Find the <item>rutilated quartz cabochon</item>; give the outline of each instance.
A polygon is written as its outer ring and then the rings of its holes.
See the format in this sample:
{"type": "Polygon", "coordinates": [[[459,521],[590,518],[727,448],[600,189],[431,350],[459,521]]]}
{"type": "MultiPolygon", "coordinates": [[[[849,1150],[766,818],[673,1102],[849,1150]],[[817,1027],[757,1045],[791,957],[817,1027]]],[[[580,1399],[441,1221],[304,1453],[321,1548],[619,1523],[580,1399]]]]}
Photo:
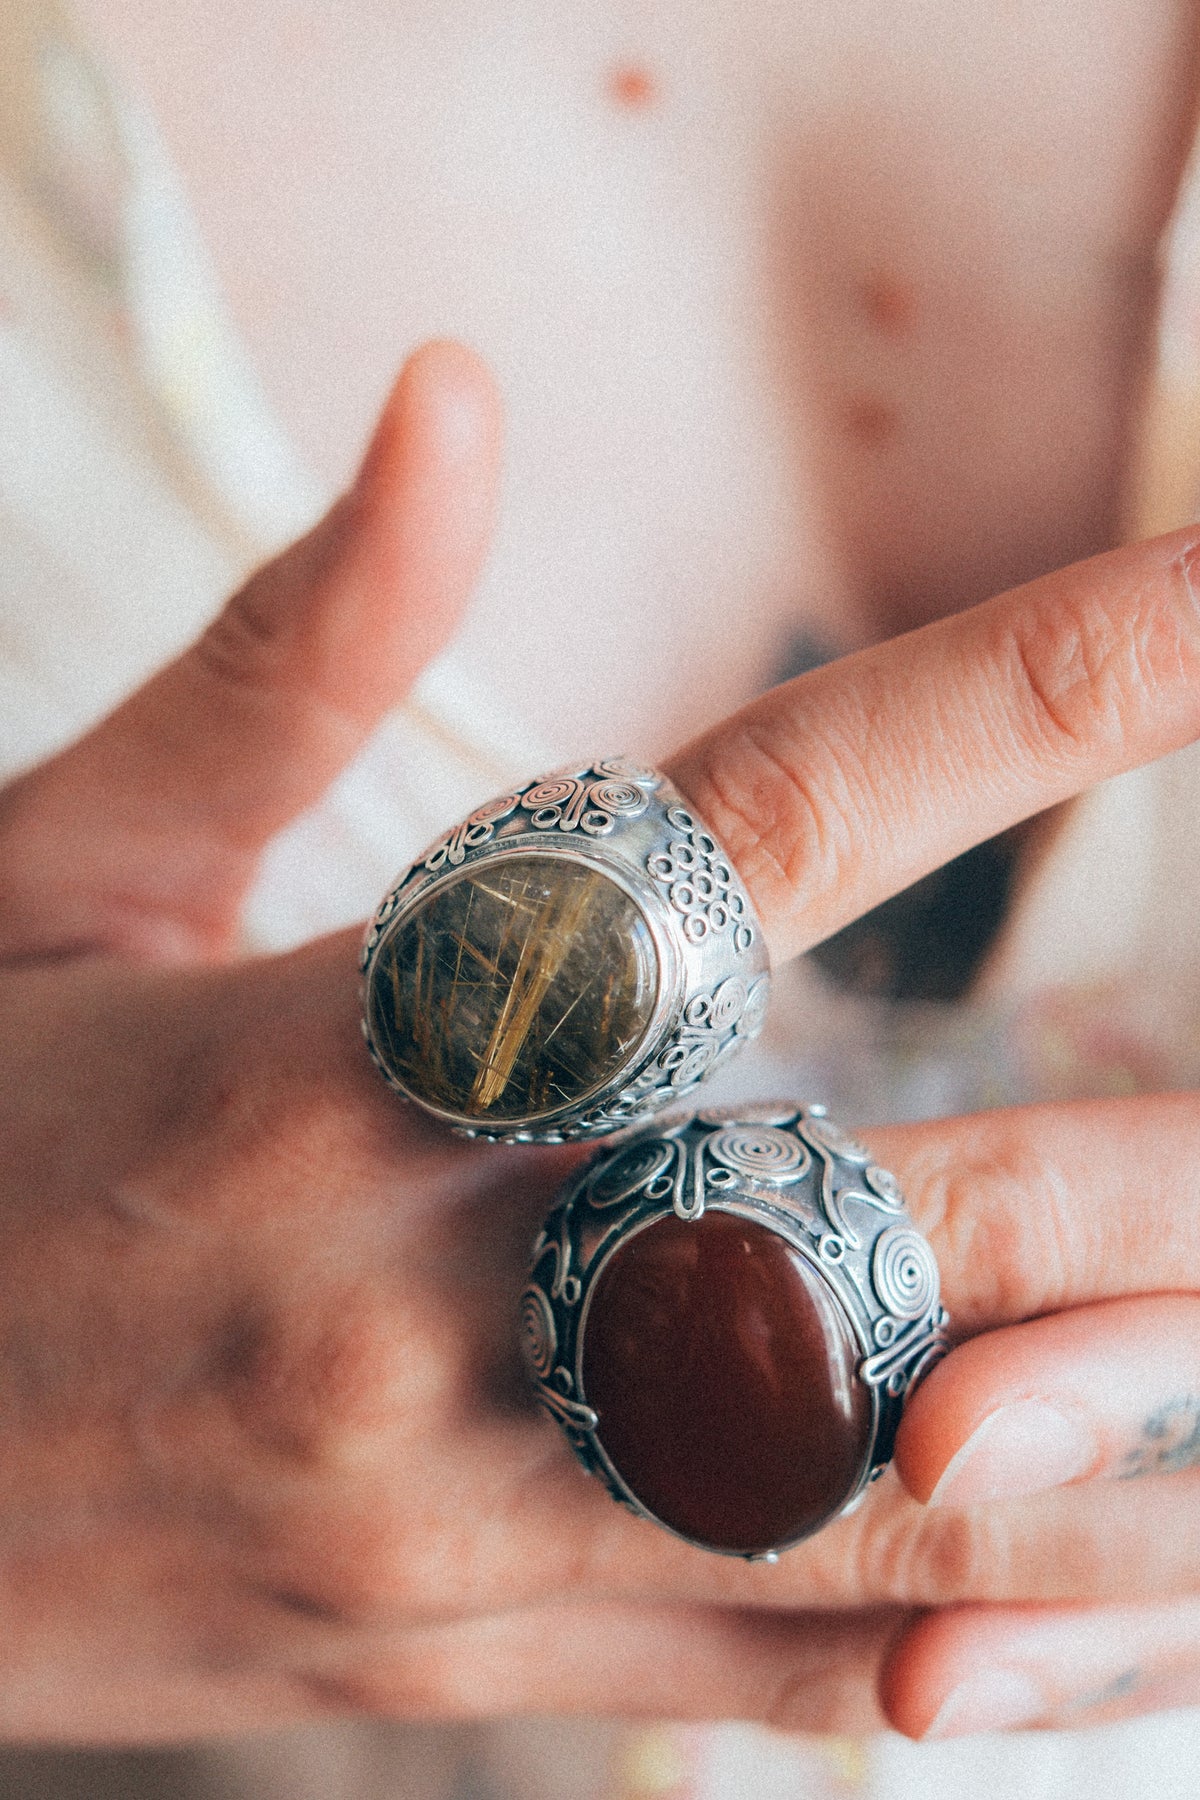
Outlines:
{"type": "Polygon", "coordinates": [[[465,1134],[525,1142],[596,1136],[628,1125],[691,1092],[714,1065],[758,1032],[765,1012],[769,978],[764,940],[751,906],[719,846],[662,775],[613,760],[541,780],[481,807],[409,868],[383,899],[364,945],[364,1030],[372,1056],[391,1086],[465,1134]]]}
{"type": "Polygon", "coordinates": [[[640,1045],[653,1015],[658,992],[658,961],[644,916],[631,896],[599,869],[543,856],[511,856],[466,869],[433,893],[381,946],[371,997],[371,1028],[393,1071],[413,1095],[445,1112],[473,1121],[503,1124],[578,1104],[606,1085],[640,1045]]]}

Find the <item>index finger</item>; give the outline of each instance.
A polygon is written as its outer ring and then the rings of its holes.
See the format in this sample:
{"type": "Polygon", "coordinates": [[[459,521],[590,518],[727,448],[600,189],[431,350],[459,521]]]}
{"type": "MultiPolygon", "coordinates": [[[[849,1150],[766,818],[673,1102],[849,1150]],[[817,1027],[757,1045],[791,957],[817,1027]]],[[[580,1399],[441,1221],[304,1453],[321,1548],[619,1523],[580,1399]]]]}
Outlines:
{"type": "Polygon", "coordinates": [[[1200,737],[1200,530],[1193,527],[1056,572],[967,611],[825,666],[771,691],[679,752],[668,771],[720,838],[753,896],[776,961],[796,955],[969,847],[1109,776],[1155,759],[1200,737]]]}

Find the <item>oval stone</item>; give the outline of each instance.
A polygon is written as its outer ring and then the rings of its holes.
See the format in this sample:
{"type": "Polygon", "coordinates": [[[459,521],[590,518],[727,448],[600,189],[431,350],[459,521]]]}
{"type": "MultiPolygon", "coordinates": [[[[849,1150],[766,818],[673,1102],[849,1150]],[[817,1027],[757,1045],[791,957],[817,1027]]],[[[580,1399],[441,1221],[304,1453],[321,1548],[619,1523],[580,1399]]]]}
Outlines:
{"type": "Polygon", "coordinates": [[[603,1266],[588,1300],[581,1372],[584,1398],[598,1415],[598,1440],[633,1495],[664,1524],[707,1547],[750,1556],[783,1547],[814,1531],[845,1503],[859,1478],[871,1438],[871,1395],[854,1372],[860,1353],[845,1313],[804,1257],[771,1228],[709,1208],[696,1222],[667,1214],[629,1237],[603,1266]]]}
{"type": "Polygon", "coordinates": [[[653,1015],[658,993],[658,959],[647,922],[631,896],[595,866],[542,854],[492,857],[439,887],[379,945],[372,968],[368,1001],[371,1036],[384,1061],[413,1096],[463,1121],[501,1124],[536,1120],[583,1101],[610,1081],[638,1048],[653,1015]]]}

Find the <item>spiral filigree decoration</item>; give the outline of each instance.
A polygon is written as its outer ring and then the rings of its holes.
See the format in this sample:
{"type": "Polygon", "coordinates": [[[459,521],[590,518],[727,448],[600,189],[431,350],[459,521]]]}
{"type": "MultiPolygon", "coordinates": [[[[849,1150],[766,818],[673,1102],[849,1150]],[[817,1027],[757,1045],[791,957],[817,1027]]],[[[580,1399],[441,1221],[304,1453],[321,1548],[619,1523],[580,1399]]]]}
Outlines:
{"type": "Polygon", "coordinates": [[[672,1151],[669,1145],[661,1141],[651,1141],[632,1145],[601,1169],[589,1188],[589,1200],[592,1207],[601,1210],[616,1206],[643,1188],[665,1169],[672,1158],[672,1151]]]}
{"type": "Polygon", "coordinates": [[[569,777],[550,777],[534,785],[522,795],[521,805],[526,811],[535,812],[540,809],[560,806],[571,800],[577,794],[580,784],[576,779],[569,777]]]}
{"type": "Polygon", "coordinates": [[[737,1036],[742,1039],[753,1039],[761,1030],[766,1018],[770,987],[769,978],[764,976],[754,983],[749,990],[745,1005],[737,1022],[737,1036]]]}
{"type": "Polygon", "coordinates": [[[484,803],[476,809],[450,833],[429,851],[424,858],[424,868],[435,873],[445,865],[458,866],[464,861],[467,851],[477,848],[490,840],[494,834],[496,824],[513,813],[521,802],[518,795],[505,795],[484,803]]]}
{"type": "Polygon", "coordinates": [[[672,1088],[682,1090],[698,1082],[715,1061],[721,1048],[720,1040],[715,1036],[705,1035],[685,1039],[670,1046],[659,1058],[656,1066],[663,1075],[668,1077],[672,1088]]]}
{"type": "Polygon", "coordinates": [[[725,1128],[708,1141],[706,1150],[709,1157],[734,1172],[771,1183],[787,1183],[800,1179],[811,1165],[811,1157],[806,1147],[789,1132],[774,1127],[737,1125],[725,1128]]]}
{"type": "Polygon", "coordinates": [[[593,774],[602,779],[610,778],[653,790],[659,788],[662,779],[658,772],[623,757],[616,757],[597,762],[593,767],[593,774]]]}
{"type": "Polygon", "coordinates": [[[710,1026],[715,1030],[725,1030],[734,1026],[743,1015],[748,999],[748,990],[744,981],[738,976],[731,976],[720,984],[714,992],[709,1020],[710,1026]]]}
{"type": "Polygon", "coordinates": [[[648,805],[648,790],[603,763],[592,770],[550,776],[532,786],[521,798],[520,805],[531,814],[530,822],[535,829],[544,831],[557,828],[565,832],[581,831],[588,836],[603,836],[611,832],[616,818],[636,816],[648,805]],[[602,778],[589,781],[586,777],[597,774],[602,778]]]}
{"type": "Polygon", "coordinates": [[[929,1312],[937,1303],[939,1291],[938,1268],[932,1252],[921,1235],[910,1226],[895,1226],[884,1231],[876,1242],[871,1261],[871,1280],[879,1301],[894,1317],[904,1320],[915,1319],[929,1312]]]}
{"type": "Polygon", "coordinates": [[[803,1122],[803,1131],[811,1141],[847,1161],[862,1164],[870,1162],[871,1156],[867,1148],[850,1134],[824,1117],[809,1115],[803,1122]]]}
{"type": "Polygon", "coordinates": [[[888,1170],[872,1164],[865,1169],[864,1178],[868,1188],[892,1210],[903,1211],[905,1203],[904,1197],[896,1177],[888,1170]]]}
{"type": "Polygon", "coordinates": [[[646,792],[632,783],[607,780],[592,784],[587,792],[590,805],[608,813],[627,815],[639,813],[645,808],[647,801],[646,792]]]}
{"type": "Polygon", "coordinates": [[[525,1362],[535,1378],[541,1380],[548,1375],[553,1366],[557,1348],[557,1332],[552,1308],[545,1294],[539,1287],[529,1286],[522,1297],[520,1321],[520,1343],[525,1362]]]}
{"type": "Polygon", "coordinates": [[[471,812],[466,823],[469,827],[490,823],[494,823],[507,817],[517,809],[520,797],[514,794],[498,797],[484,803],[471,812]]]}

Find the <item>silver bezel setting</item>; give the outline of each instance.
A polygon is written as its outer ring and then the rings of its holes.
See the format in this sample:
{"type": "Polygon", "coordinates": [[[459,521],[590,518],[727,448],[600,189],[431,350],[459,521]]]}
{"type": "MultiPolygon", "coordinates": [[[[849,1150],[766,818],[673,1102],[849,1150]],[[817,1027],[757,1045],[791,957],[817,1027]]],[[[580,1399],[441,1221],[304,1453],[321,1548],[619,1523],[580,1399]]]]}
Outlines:
{"type": "Polygon", "coordinates": [[[553,1142],[596,1137],[631,1126],[689,1097],[708,1073],[762,1028],[769,987],[769,966],[762,931],[750,900],[716,839],[663,774],[610,758],[585,768],[560,771],[486,804],[434,844],[391,885],[372,918],[363,944],[363,1031],[369,1052],[390,1087],[463,1135],[508,1143],[553,1142]],[[439,1107],[409,1088],[392,1067],[371,1029],[370,991],[382,948],[436,894],[486,860],[520,855],[581,862],[605,874],[631,899],[645,922],[657,962],[657,993],[643,1036],[620,1067],[592,1090],[554,1111],[489,1123],[439,1107]]]}
{"type": "MultiPolygon", "coordinates": [[[[946,1314],[933,1253],[912,1222],[894,1177],[874,1163],[867,1149],[829,1121],[822,1105],[708,1111],[645,1129],[600,1152],[572,1177],[537,1238],[522,1307],[522,1346],[539,1402],[564,1432],[576,1456],[629,1511],[695,1543],[651,1512],[627,1484],[605,1449],[601,1420],[589,1403],[583,1373],[589,1303],[602,1271],[620,1246],[670,1213],[694,1222],[707,1210],[734,1213],[782,1237],[821,1279],[859,1346],[856,1377],[870,1392],[871,1422],[867,1448],[850,1490],[823,1525],[855,1508],[889,1463],[906,1393],[948,1348],[946,1314]]],[[[801,1536],[748,1559],[772,1561],[801,1536]]],[[[700,1543],[715,1554],[742,1554],[700,1543]]]]}

